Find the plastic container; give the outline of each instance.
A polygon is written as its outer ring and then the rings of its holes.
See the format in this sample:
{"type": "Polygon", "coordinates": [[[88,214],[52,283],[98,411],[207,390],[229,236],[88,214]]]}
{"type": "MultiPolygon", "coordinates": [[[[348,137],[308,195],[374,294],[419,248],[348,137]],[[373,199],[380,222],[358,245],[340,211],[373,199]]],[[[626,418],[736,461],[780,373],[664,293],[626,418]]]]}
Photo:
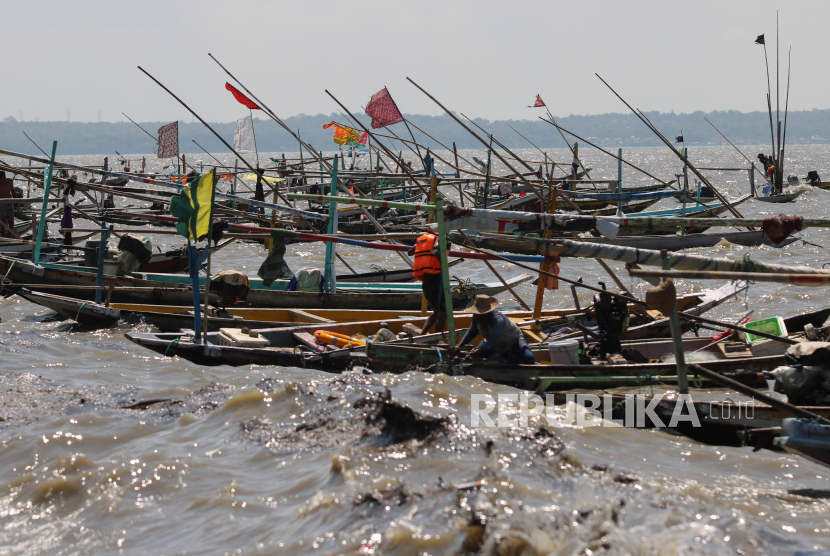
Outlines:
{"type": "MultiPolygon", "coordinates": [[[[771,318],[750,322],[744,325],[745,328],[762,332],[778,336],[786,336],[788,332],[784,320],[780,317],[773,317],[771,318]]],[[[767,338],[747,333],[747,342],[751,345],[767,340],[767,338]]]]}
{"type": "Polygon", "coordinates": [[[120,261],[104,261],[104,275],[111,276],[116,276],[120,275],[120,261]]]}
{"type": "Polygon", "coordinates": [[[262,336],[257,331],[255,336],[251,336],[251,332],[244,332],[240,329],[230,328],[220,328],[219,334],[215,336],[213,340],[215,344],[219,345],[235,347],[262,348],[270,345],[270,341],[262,336]]]}
{"type": "Polygon", "coordinates": [[[84,266],[88,267],[97,268],[98,266],[99,258],[100,240],[89,240],[91,241],[86,241],[84,246],[90,249],[95,249],[93,250],[88,250],[84,251],[84,266]]]}
{"type": "Polygon", "coordinates": [[[579,343],[577,340],[569,339],[567,340],[553,341],[548,344],[550,355],[551,363],[555,365],[579,365],[579,357],[578,353],[579,347],[579,343]]]}

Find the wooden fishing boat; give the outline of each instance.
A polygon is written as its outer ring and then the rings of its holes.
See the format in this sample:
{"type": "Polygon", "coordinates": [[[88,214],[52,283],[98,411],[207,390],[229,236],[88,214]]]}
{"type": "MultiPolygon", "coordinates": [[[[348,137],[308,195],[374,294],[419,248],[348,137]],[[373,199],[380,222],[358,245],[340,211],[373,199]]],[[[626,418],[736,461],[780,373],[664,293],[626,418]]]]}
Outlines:
{"type": "MultiPolygon", "coordinates": [[[[420,308],[422,296],[421,284],[415,283],[353,283],[339,287],[337,293],[286,291],[289,280],[277,280],[267,289],[259,278],[250,278],[251,289],[243,306],[252,307],[297,308],[301,309],[335,307],[347,309],[391,309],[410,310],[420,308]]],[[[188,275],[147,273],[138,272],[128,276],[105,276],[105,284],[115,286],[110,301],[172,305],[192,305],[191,279],[188,275]]],[[[45,263],[38,266],[26,261],[0,257],[0,272],[12,282],[27,284],[31,291],[50,291],[49,286],[96,286],[97,274],[64,265],[45,263]]],[[[482,284],[456,283],[452,285],[454,307],[462,309],[478,294],[496,295],[507,290],[507,286],[499,282],[482,284]]],[[[94,299],[94,290],[81,288],[72,292],[80,298],[87,300],[94,299]]],[[[523,274],[506,280],[511,287],[530,280],[531,275],[523,274]]],[[[219,304],[219,298],[211,295],[211,303],[219,304]]],[[[204,286],[204,276],[200,282],[204,286]]]]}
{"type": "MultiPolygon", "coordinates": [[[[259,329],[293,326],[314,323],[327,324],[364,321],[380,322],[405,318],[426,318],[418,309],[407,313],[399,310],[285,309],[234,307],[218,310],[210,307],[209,330],[218,330],[223,327],[243,327],[259,329]]],[[[118,311],[121,320],[131,323],[143,322],[157,327],[164,332],[175,332],[193,326],[193,306],[172,306],[117,302],[109,304],[109,308],[118,311]]],[[[105,328],[113,325],[112,314],[99,310],[94,310],[95,303],[75,298],[23,289],[18,292],[21,297],[55,311],[65,318],[81,322],[78,317],[83,316],[85,325],[105,328]]],[[[692,314],[701,314],[721,304],[741,291],[740,287],[727,285],[716,290],[708,290],[698,294],[683,295],[678,298],[678,307],[692,314]]],[[[625,337],[632,339],[656,337],[664,337],[670,334],[667,320],[656,312],[638,313],[631,305],[630,326],[625,337]]],[[[539,318],[548,323],[546,327],[551,327],[550,319],[560,318],[567,313],[577,315],[584,326],[595,329],[595,321],[586,319],[583,311],[578,309],[544,310],[539,318]]],[[[505,311],[509,317],[519,323],[533,318],[532,313],[525,311],[505,311]]],[[[581,332],[566,334],[568,329],[550,329],[557,340],[583,335],[581,332]]],[[[528,330],[526,334],[531,341],[539,342],[543,338],[528,330]]],[[[458,318],[467,319],[466,314],[461,314],[458,318]]]]}
{"type": "MultiPolygon", "coordinates": [[[[152,253],[150,259],[146,264],[139,267],[136,272],[161,273],[178,273],[186,271],[189,265],[188,259],[186,253],[180,249],[169,250],[169,251],[152,253]]],[[[89,272],[96,272],[96,268],[83,266],[85,261],[81,260],[79,261],[61,261],[55,264],[65,265],[89,272]]]]}
{"type": "MultiPolygon", "coordinates": [[[[585,193],[587,194],[599,192],[603,192],[618,193],[618,186],[616,181],[612,182],[609,181],[604,187],[600,184],[596,184],[598,188],[588,187],[588,184],[582,184],[586,186],[575,190],[560,189],[558,191],[566,195],[572,195],[575,193],[585,193]]],[[[657,191],[666,188],[666,185],[659,183],[644,186],[624,187],[622,190],[623,193],[635,193],[657,191]]],[[[518,193],[522,191],[529,192],[527,186],[522,185],[512,187],[512,193],[518,193]]],[[[677,180],[671,180],[670,184],[677,180]]]]}
{"type": "MultiPolygon", "coordinates": [[[[609,245],[648,249],[665,249],[671,251],[679,251],[687,249],[712,247],[724,241],[734,244],[746,246],[768,245],[778,247],[782,247],[798,241],[796,238],[789,238],[779,245],[772,244],[763,231],[744,231],[742,232],[712,232],[682,235],[684,236],[673,235],[625,236],[612,239],[590,236],[580,237],[581,241],[609,245]]],[[[539,243],[515,235],[483,233],[479,234],[467,233],[467,237],[475,247],[500,252],[534,255],[539,252],[539,243]]],[[[450,232],[449,237],[452,242],[463,246],[467,242],[456,232],[450,232]]]]}
{"type": "Polygon", "coordinates": [[[129,183],[130,179],[126,177],[122,176],[114,176],[112,177],[108,177],[103,180],[103,184],[106,185],[116,187],[121,187],[125,186],[129,183]]]}
{"type": "Polygon", "coordinates": [[[755,199],[762,202],[771,203],[783,203],[792,202],[802,194],[806,190],[803,189],[780,195],[760,196],[755,197],[755,199]]]}
{"type": "MultiPolygon", "coordinates": [[[[180,331],[173,333],[128,333],[128,339],[160,353],[178,356],[200,364],[219,365],[278,364],[273,360],[275,347],[284,352],[293,349],[291,365],[328,370],[344,369],[350,364],[368,364],[364,349],[346,349],[320,354],[309,348],[308,344],[298,345],[298,334],[311,334],[319,329],[349,335],[360,333],[368,336],[377,332],[381,322],[385,321],[392,332],[398,332],[407,321],[418,327],[422,326],[425,318],[421,315],[402,315],[398,312],[387,313],[377,321],[378,311],[348,311],[348,318],[355,319],[370,318],[374,320],[342,323],[327,321],[308,324],[308,320],[322,317],[343,318],[332,312],[309,310],[295,312],[289,315],[296,321],[292,325],[258,330],[261,337],[268,341],[268,347],[252,347],[220,345],[221,339],[215,331],[208,334],[209,350],[180,331]],[[331,362],[332,357],[342,359],[337,365],[331,362]],[[307,319],[305,324],[298,323],[297,318],[307,319]]],[[[574,309],[562,309],[542,312],[542,322],[563,324],[568,323],[567,314],[585,318],[585,313],[574,309]]],[[[629,329],[629,337],[642,338],[649,330],[656,334],[668,334],[667,319],[658,319],[650,330],[647,323],[629,329]]],[[[424,361],[430,365],[446,360],[446,353],[433,346],[424,351],[424,361]]],[[[508,311],[503,313],[522,326],[536,323],[530,312],[508,311]]],[[[684,296],[680,298],[682,306],[692,305],[686,312],[697,310],[702,312],[712,307],[711,303],[696,303],[697,296],[684,296]]],[[[460,313],[454,316],[456,328],[459,332],[470,325],[470,314],[460,313]]],[[[180,314],[179,328],[189,328],[193,321],[193,314],[180,314]]],[[[394,364],[395,372],[404,372],[406,365],[400,359],[394,364]]],[[[539,342],[542,338],[531,331],[525,330],[526,337],[539,342]]],[[[400,341],[404,343],[419,342],[432,337],[426,336],[400,341]]],[[[225,322],[234,327],[246,326],[246,321],[225,322]]],[[[235,317],[241,315],[247,309],[231,309],[235,317]]],[[[531,375],[538,378],[537,370],[544,365],[535,365],[531,375]]],[[[655,354],[664,355],[665,349],[654,349],[655,354]]],[[[246,316],[261,316],[266,313],[259,311],[246,316]]],[[[635,325],[643,316],[633,315],[635,325]]],[[[212,330],[215,325],[212,316],[208,322],[212,330]]],[[[539,357],[540,362],[546,353],[543,349],[539,357]]],[[[123,310],[130,307],[113,305],[123,310]]],[[[516,367],[505,367],[505,372],[516,367]]],[[[277,316],[272,310],[268,316],[277,316]]],[[[391,347],[394,343],[383,343],[391,347]]],[[[706,345],[701,339],[699,345],[706,345]]]]}
{"type": "MultiPolygon", "coordinates": [[[[685,436],[699,442],[712,445],[739,447],[746,445],[746,432],[752,429],[767,429],[780,427],[790,414],[782,410],[763,404],[750,401],[716,400],[704,401],[692,391],[693,407],[701,427],[696,427],[692,422],[684,420],[676,423],[674,427],[669,427],[675,407],[675,401],[667,397],[656,401],[651,407],[664,426],[664,430],[685,436]]],[[[614,393],[598,392],[600,396],[600,406],[595,409],[604,414],[608,414],[620,423],[625,424],[626,403],[649,405],[653,400],[652,396],[639,393],[629,393],[627,399],[625,393],[613,392],[614,393]]],[[[750,366],[758,371],[777,366],[773,358],[762,358],[766,361],[755,360],[750,366]]],[[[830,418],[830,407],[820,406],[801,406],[806,410],[826,418],[830,418]]],[[[562,405],[570,401],[565,393],[552,393],[545,402],[562,405]]],[[[726,368],[740,368],[740,365],[719,366],[712,362],[707,362],[706,366],[716,372],[727,373],[735,371],[726,368]]],[[[655,424],[649,419],[645,419],[641,427],[634,424],[634,428],[655,428],[655,424]]]]}
{"type": "MultiPolygon", "coordinates": [[[[520,202],[516,202],[510,206],[511,209],[524,212],[545,212],[548,207],[542,207],[537,197],[530,195],[526,195],[518,198],[520,202]]],[[[612,207],[606,202],[600,206],[589,208],[584,201],[577,201],[575,203],[579,210],[594,215],[610,216],[615,215],[617,211],[617,206],[614,202],[612,207]]],[[[627,214],[640,213],[660,201],[662,199],[647,199],[649,200],[637,201],[623,204],[623,213],[627,214]]],[[[560,199],[557,203],[557,210],[567,212],[574,210],[572,204],[560,199]]]]}
{"type": "Polygon", "coordinates": [[[780,429],[775,431],[776,436],[773,440],[773,447],[786,450],[787,452],[801,456],[826,467],[830,467],[830,426],[810,422],[805,419],[788,418],[783,420],[780,429]]]}
{"type": "MultiPolygon", "coordinates": [[[[415,370],[459,376],[473,376],[489,382],[537,392],[590,388],[598,389],[655,384],[676,378],[676,364],[672,362],[578,365],[535,364],[531,365],[505,365],[489,361],[450,361],[446,351],[435,346],[401,345],[386,343],[371,343],[367,348],[366,361],[361,363],[376,372],[402,373],[415,370]]],[[[773,356],[734,358],[707,361],[705,366],[716,372],[743,372],[754,373],[771,370],[785,362],[784,355],[773,356]]],[[[670,350],[671,341],[664,341],[661,350],[670,350]]],[[[536,350],[537,359],[545,356],[546,352],[536,350]]],[[[702,344],[709,342],[710,338],[694,339],[702,344]]]]}
{"type": "MultiPolygon", "coordinates": [[[[0,242],[0,256],[23,258],[32,258],[33,244],[31,239],[24,241],[3,238],[0,242]]],[[[63,236],[47,237],[43,238],[41,246],[41,255],[54,255],[63,251],[63,236]]],[[[72,242],[72,246],[78,246],[95,235],[97,235],[93,233],[74,236],[72,242]]]]}
{"type": "MultiPolygon", "coordinates": [[[[178,356],[201,365],[224,365],[237,366],[253,364],[287,367],[297,367],[339,372],[355,364],[349,349],[320,352],[311,348],[315,331],[334,332],[350,337],[360,335],[368,337],[377,333],[380,327],[380,321],[319,324],[258,330],[257,337],[265,347],[247,347],[243,345],[230,345],[223,331],[207,333],[207,345],[194,340],[192,334],[184,333],[155,334],[149,333],[126,333],[127,339],[146,348],[166,356],[178,356]]],[[[386,320],[389,330],[396,334],[402,331],[405,324],[422,325],[425,317],[417,316],[386,320]]],[[[459,326],[469,326],[470,316],[459,314],[459,326]]]]}
{"type": "MultiPolygon", "coordinates": [[[[503,365],[489,361],[450,361],[445,353],[438,353],[435,347],[404,345],[389,343],[373,343],[367,349],[368,366],[374,370],[388,372],[403,372],[407,370],[428,369],[432,372],[473,375],[500,384],[534,390],[538,393],[584,388],[611,388],[645,385],[677,381],[671,338],[639,337],[629,332],[622,344],[623,352],[631,355],[636,352],[638,358],[649,363],[610,364],[603,361],[594,361],[590,364],[568,365],[552,365],[545,345],[536,346],[533,350],[537,365],[503,365]]],[[[751,374],[771,370],[785,363],[784,355],[789,345],[772,339],[750,344],[722,342],[714,343],[710,337],[695,337],[682,339],[684,352],[701,354],[687,359],[704,357],[706,367],[716,372],[751,373],[743,380],[757,381],[759,377],[751,374]]],[[[803,338],[805,327],[809,324],[815,327],[821,327],[830,315],[830,307],[821,310],[788,318],[784,322],[791,338],[803,338]]],[[[559,341],[564,337],[550,338],[559,341]]]]}

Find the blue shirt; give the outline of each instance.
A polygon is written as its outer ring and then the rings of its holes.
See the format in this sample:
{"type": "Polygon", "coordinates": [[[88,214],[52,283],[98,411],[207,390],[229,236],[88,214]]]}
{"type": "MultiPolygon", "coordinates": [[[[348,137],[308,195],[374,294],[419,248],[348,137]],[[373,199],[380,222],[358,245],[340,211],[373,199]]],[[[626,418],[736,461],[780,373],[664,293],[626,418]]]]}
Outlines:
{"type": "Polygon", "coordinates": [[[474,317],[470,327],[465,334],[462,340],[462,344],[466,344],[480,334],[485,338],[477,347],[483,350],[498,353],[504,352],[510,349],[522,335],[521,330],[497,309],[492,312],[489,322],[479,324],[474,317]]]}

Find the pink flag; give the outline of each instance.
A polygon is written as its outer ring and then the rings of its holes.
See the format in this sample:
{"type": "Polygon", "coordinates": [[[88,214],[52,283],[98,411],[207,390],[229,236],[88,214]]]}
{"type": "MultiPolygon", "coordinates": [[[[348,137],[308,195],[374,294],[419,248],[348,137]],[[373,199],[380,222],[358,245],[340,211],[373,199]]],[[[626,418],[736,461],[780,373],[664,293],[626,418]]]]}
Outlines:
{"type": "Polygon", "coordinates": [[[370,102],[366,105],[366,114],[372,118],[371,124],[372,128],[380,128],[399,123],[404,121],[404,119],[387,89],[385,87],[370,98],[370,102]]]}
{"type": "Polygon", "coordinates": [[[537,95],[536,98],[534,105],[531,107],[544,107],[546,106],[542,99],[541,99],[540,95],[537,95]]]}

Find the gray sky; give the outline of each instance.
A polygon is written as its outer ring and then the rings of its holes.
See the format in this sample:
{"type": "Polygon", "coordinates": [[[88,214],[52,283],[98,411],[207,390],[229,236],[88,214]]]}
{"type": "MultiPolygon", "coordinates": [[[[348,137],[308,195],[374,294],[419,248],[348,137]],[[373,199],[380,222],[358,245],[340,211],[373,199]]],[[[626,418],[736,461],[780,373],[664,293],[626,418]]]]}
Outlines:
{"type": "Polygon", "coordinates": [[[821,30],[830,19],[830,1],[711,0],[684,2],[665,0],[474,1],[314,0],[308,1],[210,0],[78,1],[2,2],[4,56],[2,118],[10,115],[28,120],[66,120],[70,108],[72,121],[97,121],[99,109],[105,122],[123,120],[122,111],[137,121],[191,120],[188,112],[135,67],[141,65],[209,121],[230,121],[248,114],[224,89],[225,73],[206,55],[209,51],[280,116],[335,112],[338,106],[323,92],[328,89],[353,112],[360,112],[371,95],[386,85],[403,112],[438,115],[442,110],[405,79],[411,77],[450,109],[489,119],[533,119],[542,111],[526,108],[539,93],[555,115],[624,112],[627,108],[593,75],[596,71],[636,108],[662,111],[765,110],[766,84],[763,47],[753,44],[756,36],[765,32],[775,95],[775,11],[781,9],[781,110],[785,97],[787,47],[793,46],[793,68],[790,109],[829,108],[830,74],[827,70],[830,35],[821,30]]]}

